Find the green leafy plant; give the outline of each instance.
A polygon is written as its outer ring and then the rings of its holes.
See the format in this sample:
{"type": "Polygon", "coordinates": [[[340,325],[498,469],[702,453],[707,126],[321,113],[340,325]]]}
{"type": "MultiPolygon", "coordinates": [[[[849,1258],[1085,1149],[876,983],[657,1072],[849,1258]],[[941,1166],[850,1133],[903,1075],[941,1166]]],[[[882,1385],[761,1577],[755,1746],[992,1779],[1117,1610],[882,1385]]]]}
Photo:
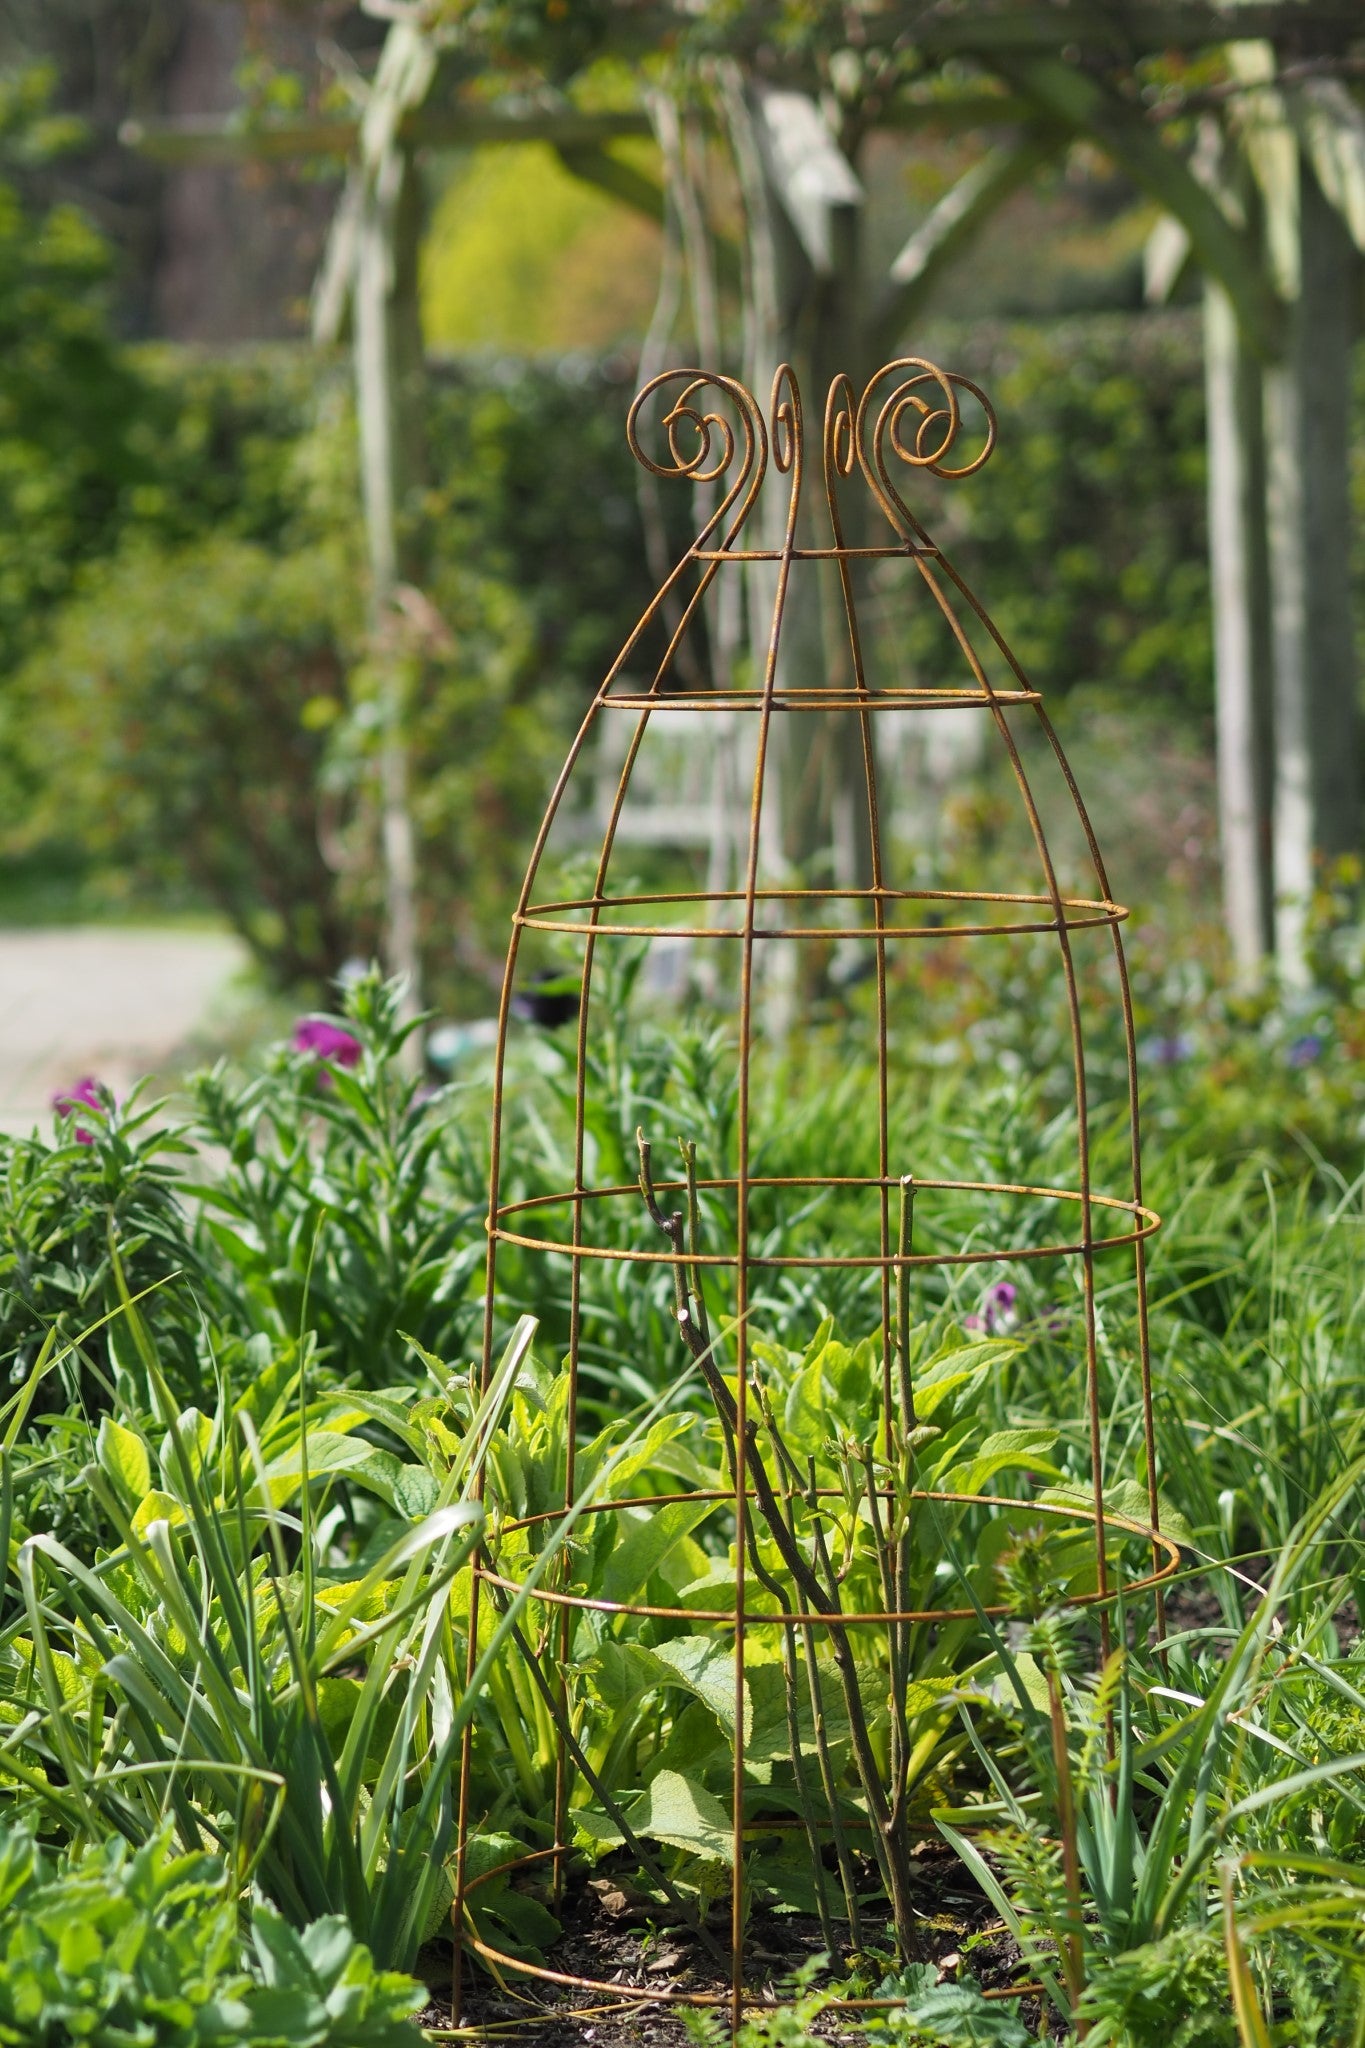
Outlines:
{"type": "MultiPolygon", "coordinates": [[[[16,1559],[29,1636],[11,1647],[11,1696],[28,1711],[35,1763],[11,1769],[69,1831],[97,1838],[111,1828],[139,1840],[165,1801],[186,1847],[215,1839],[231,1857],[239,1883],[252,1874],[297,1926],[338,1909],[382,1961],[411,1961],[445,1885],[442,1862],[452,1823],[450,1769],[462,1721],[451,1683],[458,1666],[447,1595],[480,1533],[483,1515],[462,1493],[487,1444],[479,1416],[444,1487],[403,1494],[399,1464],[348,1436],[357,1414],[320,1428],[296,1368],[270,1373],[245,1399],[212,1415],[176,1410],[133,1306],[124,1311],[154,1392],[164,1432],[158,1446],[139,1428],[111,1422],[84,1480],[100,1503],[114,1544],[91,1566],[51,1536],[30,1535],[16,1559]],[[401,1511],[398,1532],[358,1574],[330,1569],[317,1544],[318,1512],[337,1469],[386,1491],[401,1511]]],[[[511,1365],[490,1390],[490,1403],[503,1396],[511,1365]]]]}
{"type": "Polygon", "coordinates": [[[218,1283],[218,1317],[288,1337],[304,1326],[313,1330],[330,1376],[370,1386],[390,1385],[400,1374],[412,1342],[445,1359],[459,1354],[469,1331],[468,1287],[484,1261],[482,1168],[458,1117],[459,1093],[436,1091],[404,1065],[418,1023],[404,1021],[401,989],[371,971],[349,983],[335,1028],[354,1049],[352,1064],[323,1060],[306,1044],[280,1048],[263,1073],[234,1077],[223,1064],[194,1078],[192,1132],[224,1159],[220,1172],[184,1187],[181,1198],[202,1204],[197,1249],[218,1283]]]}
{"type": "Polygon", "coordinates": [[[252,1913],[250,1947],[243,1952],[237,1902],[222,1859],[201,1853],[177,1854],[169,1828],[161,1828],[135,1850],[116,1834],[78,1857],[53,1857],[23,1828],[0,1833],[0,1909],[7,1931],[0,1967],[0,2041],[21,2048],[63,2048],[77,2039],[98,2048],[281,2048],[416,2048],[421,2037],[409,2018],[426,1998],[423,1987],[400,1973],[377,1971],[369,1954],[340,1919],[320,1920],[298,1933],[261,1902],[252,1913]]]}
{"type": "MultiPolygon", "coordinates": [[[[1117,1649],[1091,1687],[1075,1681],[1068,1627],[1056,1611],[1037,1613],[1022,1657],[999,1648],[1013,1691],[1024,1783],[1017,1786],[974,1732],[973,1747],[992,1790],[991,1821],[974,1825],[971,1809],[937,1814],[938,1825],[1009,1926],[1059,2016],[1095,2041],[1156,2043],[1170,2037],[1162,1990],[1177,1985],[1193,2012],[1196,1998],[1227,1999],[1221,1961],[1207,1938],[1221,1859],[1276,1815],[1280,1842],[1296,1797],[1310,1790],[1360,1806],[1361,1751],[1305,1757],[1292,1716],[1275,1709],[1295,1659],[1277,1639],[1277,1616],[1298,1577],[1311,1574],[1327,1537],[1353,1507],[1365,1470],[1358,1458],[1317,1501],[1278,1561],[1264,1597],[1221,1661],[1199,1677],[1186,1669],[1179,1687],[1158,1671],[1146,1681],[1147,1727],[1140,1730],[1127,1650],[1117,1649]]],[[[1242,1970],[1229,1943],[1228,1968],[1242,1970]]]]}
{"type": "MultiPolygon", "coordinates": [[[[403,1049],[415,1027],[401,1022],[399,990],[369,973],[347,987],[344,1016],[331,1026],[356,1053],[353,1067],[326,1061],[306,1045],[281,1046],[253,1075],[233,1074],[224,1063],[192,1078],[189,1118],[135,1092],[122,1102],[98,1086],[58,1115],[56,1144],[38,1136],[0,1138],[0,1367],[28,1416],[64,1416],[86,1441],[113,1400],[155,1414],[119,1306],[116,1260],[154,1341],[159,1365],[176,1398],[210,1404],[222,1375],[242,1382],[257,1373],[262,1341],[279,1350],[311,1332],[325,1377],[382,1386],[401,1375],[411,1339],[446,1358],[459,1352],[471,1319],[466,1290],[482,1262],[480,1173],[469,1137],[454,1115],[458,1093],[434,1091],[404,1069],[403,1049]]],[[[58,1498],[69,1461],[34,1457],[31,1439],[21,1448],[47,1503],[50,1527],[65,1526],[58,1498]]]]}
{"type": "Polygon", "coordinates": [[[876,1996],[899,1998],[902,2002],[889,2013],[867,2024],[865,2037],[878,2048],[939,2048],[1025,2048],[1032,2039],[1011,2001],[985,1999],[976,1980],[968,1974],[949,1980],[940,1979],[932,1965],[913,1965],[876,1985],[876,1996]]]}

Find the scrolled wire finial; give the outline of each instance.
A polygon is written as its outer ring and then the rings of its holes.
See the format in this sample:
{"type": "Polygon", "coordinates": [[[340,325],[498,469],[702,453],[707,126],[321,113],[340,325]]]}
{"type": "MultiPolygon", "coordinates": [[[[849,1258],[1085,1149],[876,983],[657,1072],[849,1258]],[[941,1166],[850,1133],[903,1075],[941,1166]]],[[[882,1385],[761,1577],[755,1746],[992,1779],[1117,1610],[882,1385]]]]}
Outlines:
{"type": "Polygon", "coordinates": [[[997,442],[997,421],[992,405],[980,387],[960,373],[945,370],[923,358],[907,357],[889,363],[870,380],[859,403],[852,437],[868,483],[894,526],[921,530],[892,483],[887,449],[910,468],[925,470],[946,481],[969,477],[986,464],[997,442]],[[967,392],[978,402],[985,419],[985,439],[980,449],[965,462],[948,461],[963,429],[959,392],[967,392]],[[907,372],[881,402],[869,438],[866,422],[877,390],[901,372],[907,372]]]}
{"type": "Polygon", "coordinates": [[[836,546],[843,546],[844,536],[837,487],[838,480],[851,478],[858,466],[857,399],[851,380],[845,372],[839,372],[831,382],[826,401],[822,439],[823,472],[827,507],[836,546]]]}
{"type": "Polygon", "coordinates": [[[802,488],[804,465],[804,432],[803,409],[799,386],[792,366],[785,362],[778,366],[773,381],[770,404],[770,428],[773,463],[778,472],[790,477],[786,523],[786,545],[790,546],[794,537],[802,488]]]}
{"type": "Polygon", "coordinates": [[[636,460],[657,477],[689,480],[700,487],[723,483],[732,468],[735,472],[717,509],[708,520],[703,537],[714,532],[743,492],[744,496],[737,516],[725,537],[728,545],[748,515],[766,466],[768,447],[767,431],[755,399],[741,383],[720,373],[691,369],[669,369],[652,378],[635,396],[627,418],[627,441],[636,460]],[[661,462],[646,449],[640,437],[641,413],[655,394],[681,380],[683,387],[659,423],[666,436],[669,460],[661,462]],[[725,412],[693,402],[699,393],[712,389],[729,400],[738,418],[739,432],[725,412]]]}
{"type": "Polygon", "coordinates": [[[832,379],[826,403],[823,439],[824,464],[827,484],[831,485],[836,476],[846,479],[852,476],[857,464],[857,399],[848,373],[840,372],[832,379]]]}
{"type": "Polygon", "coordinates": [[[787,474],[795,467],[799,470],[802,458],[803,438],[803,411],[799,388],[791,364],[783,362],[774,375],[770,409],[772,454],[775,466],[780,473],[787,474]]]}

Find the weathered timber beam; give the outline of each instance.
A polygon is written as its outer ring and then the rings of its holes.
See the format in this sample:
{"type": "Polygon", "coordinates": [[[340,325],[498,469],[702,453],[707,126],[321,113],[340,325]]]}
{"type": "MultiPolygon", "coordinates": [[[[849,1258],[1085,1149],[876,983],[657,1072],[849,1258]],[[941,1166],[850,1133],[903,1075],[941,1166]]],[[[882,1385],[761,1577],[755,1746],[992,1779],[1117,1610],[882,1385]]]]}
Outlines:
{"type": "MultiPolygon", "coordinates": [[[[665,217],[665,194],[662,186],[635,167],[602,148],[589,144],[562,144],[556,149],[561,161],[570,173],[662,225],[665,217]]],[[[713,238],[713,257],[717,276],[727,287],[738,288],[742,279],[738,250],[728,238],[718,235],[713,238]]]]}
{"type": "MultiPolygon", "coordinates": [[[[229,114],[125,121],[118,134],[123,145],[159,163],[184,164],[285,161],[322,156],[347,157],[355,147],[361,130],[358,116],[346,115],[243,121],[229,114]]],[[[480,110],[428,106],[409,111],[399,124],[399,139],[408,146],[465,147],[538,140],[569,148],[652,133],[645,111],[623,110],[602,113],[480,110]]],[[[941,128],[957,131],[1026,120],[1029,104],[1014,95],[984,91],[918,100],[903,97],[880,109],[870,126],[895,131],[941,128]]]]}
{"type": "MultiPolygon", "coordinates": [[[[1242,39],[1268,40],[1290,51],[1340,49],[1365,37],[1360,0],[1246,0],[1246,4],[1218,4],[1215,0],[1026,0],[903,0],[858,12],[858,41],[868,49],[918,53],[934,61],[951,56],[1079,52],[1085,57],[1137,58],[1169,51],[1195,51],[1242,39]]],[[[770,83],[817,91],[821,83],[813,54],[784,51],[778,34],[790,0],[752,0],[727,12],[721,30],[709,29],[690,0],[618,0],[615,25],[623,54],[642,54],[672,43],[685,53],[724,55],[745,62],[761,50],[770,83]]]]}
{"type": "MultiPolygon", "coordinates": [[[[238,122],[230,116],[200,116],[124,122],[119,140],[144,155],[164,163],[226,163],[350,155],[360,135],[360,119],[348,116],[238,122]]],[[[485,144],[543,140],[555,146],[597,145],[621,137],[650,135],[650,124],[644,110],[591,113],[568,110],[470,111],[458,108],[425,106],[408,111],[398,123],[398,138],[405,146],[472,147],[485,144]]]]}
{"type": "Polygon", "coordinates": [[[944,196],[911,235],[889,270],[889,289],[873,315],[874,354],[888,354],[932,292],[942,274],[958,259],[1007,199],[1065,146],[1068,136],[1054,129],[1029,133],[1017,142],[999,145],[968,170],[944,196]]]}
{"type": "Polygon", "coordinates": [[[836,219],[843,210],[860,206],[864,196],[862,184],[837,142],[818,103],[808,94],[766,89],[758,93],[759,136],[769,178],[816,277],[830,278],[835,272],[836,219]]]}
{"type": "Polygon", "coordinates": [[[1203,267],[1224,285],[1250,344],[1265,360],[1275,360],[1284,345],[1285,310],[1266,272],[1258,247],[1246,230],[1235,225],[1177,152],[1154,134],[1141,113],[1096,78],[1051,57],[999,59],[999,67],[1015,88],[1033,101],[1038,113],[1098,143],[1137,185],[1183,225],[1203,267]]]}
{"type": "Polygon", "coordinates": [[[899,34],[919,49],[931,55],[1035,51],[1060,55],[1064,48],[1076,47],[1087,54],[1150,55],[1166,50],[1193,50],[1232,40],[1323,39],[1342,44],[1359,39],[1365,32],[1359,0],[1254,0],[1231,7],[1190,0],[1133,0],[1117,6],[1102,0],[1066,5],[982,5],[980,0],[959,0],[959,5],[902,11],[899,34]]]}
{"type": "Polygon", "coordinates": [[[1344,221],[1358,250],[1365,252],[1365,112],[1338,80],[1318,80],[1287,96],[1287,109],[1309,158],[1321,189],[1344,221]]]}
{"type": "Polygon", "coordinates": [[[576,177],[595,186],[662,225],[665,214],[665,197],[662,185],[635,167],[594,144],[557,144],[557,153],[566,168],[576,177]]]}

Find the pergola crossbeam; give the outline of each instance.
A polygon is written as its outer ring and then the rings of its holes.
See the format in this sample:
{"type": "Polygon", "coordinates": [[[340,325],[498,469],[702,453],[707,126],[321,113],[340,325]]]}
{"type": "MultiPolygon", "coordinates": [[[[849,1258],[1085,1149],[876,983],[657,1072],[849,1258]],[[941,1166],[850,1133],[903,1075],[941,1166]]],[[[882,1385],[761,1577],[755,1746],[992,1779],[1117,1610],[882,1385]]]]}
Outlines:
{"type": "MultiPolygon", "coordinates": [[[[119,134],[125,145],[154,160],[165,164],[191,164],[305,160],[311,157],[349,157],[360,139],[361,120],[349,116],[307,119],[236,121],[218,116],[197,116],[126,122],[119,134]]],[[[650,136],[648,115],[631,111],[594,113],[575,110],[468,110],[457,107],[424,106],[407,111],[397,125],[397,138],[405,147],[472,148],[488,144],[542,141],[563,149],[597,146],[625,137],[650,136]]]]}

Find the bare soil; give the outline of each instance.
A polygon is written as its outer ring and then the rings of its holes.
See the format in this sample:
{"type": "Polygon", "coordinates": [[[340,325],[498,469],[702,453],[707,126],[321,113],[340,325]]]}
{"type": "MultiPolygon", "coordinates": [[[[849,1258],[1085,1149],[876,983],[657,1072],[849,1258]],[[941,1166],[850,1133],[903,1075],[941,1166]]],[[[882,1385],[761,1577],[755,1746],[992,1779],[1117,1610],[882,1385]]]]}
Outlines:
{"type": "MultiPolygon", "coordinates": [[[[572,1888],[560,1915],[563,1933],[545,1958],[547,1968],[619,1987],[613,1998],[506,1972],[501,1983],[478,1959],[466,1956],[463,2024],[495,2038],[516,2038],[541,2048],[685,2048],[691,2038],[675,2003],[678,1995],[728,1995],[729,1975],[677,1917],[633,1891],[626,1871],[614,1872],[609,1858],[591,1879],[572,1888]]],[[[924,1957],[948,1980],[968,1970],[987,1991],[1006,1992],[1022,1981],[1018,1948],[947,1846],[927,1841],[915,1852],[924,1957]]],[[[746,1947],[747,1979],[756,2007],[774,2007],[793,1997],[792,1981],[799,1968],[824,1949],[815,1917],[757,1908],[751,1919],[746,1947]]],[[[424,1949],[418,1968],[433,1994],[418,2021],[428,2029],[450,2029],[450,1944],[442,1942],[424,1949]]],[[[829,2041],[852,2040],[854,2016],[830,2012],[819,2018],[814,2031],[829,2041]]],[[[872,1951],[890,1953],[890,1929],[873,1913],[863,1931],[872,1951]]],[[[728,1903],[721,1901],[707,1923],[722,1951],[728,1948],[728,1903]]],[[[1024,1998],[1018,2008],[1027,2026],[1037,2021],[1036,2001],[1024,1998]]],[[[850,1963],[845,1956],[836,1966],[841,1977],[850,1963]]]]}

